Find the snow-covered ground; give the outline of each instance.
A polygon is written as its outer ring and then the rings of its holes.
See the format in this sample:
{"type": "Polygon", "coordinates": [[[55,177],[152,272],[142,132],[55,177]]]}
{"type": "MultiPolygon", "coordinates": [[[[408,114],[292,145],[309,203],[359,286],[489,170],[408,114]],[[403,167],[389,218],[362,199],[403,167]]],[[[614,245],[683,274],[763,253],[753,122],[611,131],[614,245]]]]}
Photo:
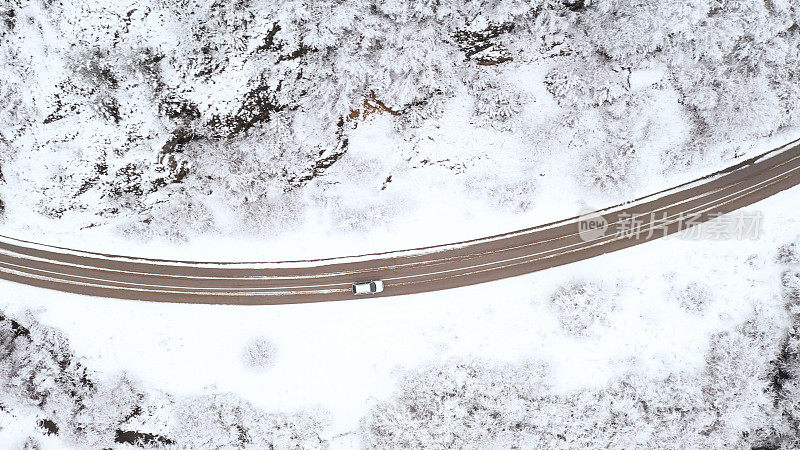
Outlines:
{"type": "MultiPolygon", "coordinates": [[[[212,261],[269,261],[338,256],[447,243],[530,227],[645,195],[710,173],[800,137],[800,8],[793,1],[675,2],[554,1],[442,2],[124,0],[0,1],[0,235],[92,251],[155,258],[212,261]]],[[[0,281],[0,447],[11,448],[169,447],[500,448],[760,447],[794,448],[800,424],[800,249],[799,188],[794,188],[749,208],[763,214],[763,235],[757,240],[684,240],[672,237],[553,270],[467,288],[404,297],[311,305],[244,307],[157,304],[73,296],[0,281]]]]}
{"type": "Polygon", "coordinates": [[[768,7],[754,0],[719,10],[703,1],[675,12],[669,3],[640,9],[626,4],[511,1],[489,7],[446,2],[431,8],[388,3],[372,9],[361,1],[299,7],[290,2],[256,5],[244,0],[226,4],[193,0],[186,15],[175,2],[61,2],[57,5],[15,1],[0,9],[0,80],[1,234],[64,246],[171,259],[272,261],[345,255],[451,242],[531,226],[634,198],[734,163],[744,156],[797,138],[798,63],[797,7],[787,2],[768,7]]]}
{"type": "Polygon", "coordinates": [[[765,342],[782,336],[791,322],[781,295],[781,273],[787,268],[776,261],[779,246],[800,240],[800,219],[788,205],[800,204],[800,189],[794,188],[751,207],[763,214],[763,235],[757,240],[700,241],[671,237],[571,265],[521,277],[456,290],[383,299],[307,305],[250,307],[160,304],[102,299],[50,292],[2,282],[6,315],[21,316],[29,309],[39,322],[62,329],[80,359],[104,381],[124,372],[141,383],[180,396],[229,391],[268,411],[281,412],[319,408],[329,412],[331,425],[324,433],[333,449],[358,446],[358,423],[370,407],[393,396],[398,378],[414,368],[475,358],[516,364],[536,360],[550,367],[546,377],[554,394],[603,387],[616,378],[632,372],[647,379],[660,380],[676,374],[703,372],[712,335],[733,330],[752,317],[757,309],[770,318],[765,342]],[[550,301],[559,288],[577,283],[596,286],[582,318],[550,301]],[[246,366],[242,353],[257,338],[267,339],[276,348],[272,365],[264,370],[246,366]],[[576,336],[569,328],[586,320],[589,328],[576,336]],[[694,305],[682,303],[682,294],[699,296],[694,305]]]}
{"type": "MultiPolygon", "coordinates": [[[[8,200],[6,208],[8,219],[0,228],[0,234],[46,244],[111,254],[186,261],[237,261],[266,262],[347,256],[451,243],[499,234],[551,222],[647,195],[717,171],[746,158],[778,147],[800,137],[800,131],[795,128],[784,129],[770,137],[737,145],[737,159],[697,162],[687,170],[667,177],[659,173],[658,168],[644,169],[636,188],[617,193],[587,191],[573,178],[572,159],[550,154],[530,166],[520,166],[519,155],[525,151],[526,142],[506,142],[500,133],[480,131],[470,135],[458,132],[466,123],[442,121],[448,131],[435,134],[438,145],[425,149],[430,144],[424,141],[420,144],[420,159],[443,158],[464,159],[464,151],[472,151],[479,162],[471,167],[466,183],[448,167],[408,168],[401,155],[393,152],[399,146],[386,117],[361,124],[351,135],[349,151],[328,173],[333,183],[323,194],[337,203],[334,211],[314,206],[314,198],[303,204],[304,214],[291,228],[258,236],[246,234],[195,234],[187,241],[174,241],[157,238],[145,240],[119,233],[114,227],[102,226],[81,230],[82,213],[55,219],[40,216],[25,203],[8,200]],[[392,182],[382,189],[387,174],[392,175],[392,182]]],[[[216,215],[218,223],[233,222],[223,209],[216,215]]]]}

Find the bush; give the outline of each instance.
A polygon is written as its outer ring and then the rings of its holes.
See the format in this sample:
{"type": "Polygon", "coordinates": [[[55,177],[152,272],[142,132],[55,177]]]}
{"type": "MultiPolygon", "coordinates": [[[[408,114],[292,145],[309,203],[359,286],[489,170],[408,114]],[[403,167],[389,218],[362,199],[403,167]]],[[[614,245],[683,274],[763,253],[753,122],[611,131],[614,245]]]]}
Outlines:
{"type": "Polygon", "coordinates": [[[581,108],[607,106],[630,95],[626,85],[628,72],[613,68],[594,58],[575,58],[570,60],[565,64],[557,66],[549,71],[544,80],[546,89],[553,95],[559,105],[570,108],[581,108]]]}
{"type": "Polygon", "coordinates": [[[403,201],[395,199],[375,204],[371,204],[364,202],[360,203],[344,200],[339,203],[331,204],[331,213],[335,227],[339,230],[350,232],[363,232],[371,229],[389,224],[397,215],[403,211],[403,201]]]}
{"type": "Polygon", "coordinates": [[[792,243],[787,243],[780,246],[776,258],[777,262],[781,264],[800,264],[800,245],[796,242],[790,242],[792,243]]]}
{"type": "Polygon", "coordinates": [[[589,153],[587,159],[587,163],[583,168],[580,180],[583,186],[606,193],[617,194],[633,184],[633,177],[638,158],[636,152],[631,146],[623,144],[622,146],[611,145],[607,146],[601,144],[596,150],[589,153]]]}
{"type": "Polygon", "coordinates": [[[318,412],[308,412],[291,415],[267,413],[253,407],[253,405],[231,394],[213,394],[186,398],[177,405],[174,412],[170,434],[183,448],[254,448],[302,449],[324,448],[326,443],[319,434],[325,422],[324,415],[318,412]]]}
{"type": "Polygon", "coordinates": [[[699,315],[703,313],[710,302],[712,302],[714,297],[713,293],[709,286],[698,282],[691,282],[685,287],[673,293],[673,297],[682,309],[690,313],[699,315]]]}
{"type": "Polygon", "coordinates": [[[776,405],[780,409],[790,431],[789,435],[795,437],[786,439],[786,448],[795,448],[800,442],[800,311],[794,315],[793,325],[784,342],[779,355],[773,362],[772,383],[771,388],[776,400],[776,405]]]}
{"type": "Polygon", "coordinates": [[[214,218],[211,212],[199,196],[195,196],[184,190],[178,190],[161,200],[157,201],[145,212],[139,216],[121,222],[119,226],[122,232],[131,235],[144,237],[148,239],[162,239],[173,242],[180,243],[189,241],[191,238],[209,231],[215,227],[214,218]]]}
{"type": "Polygon", "coordinates": [[[516,213],[521,213],[530,209],[533,205],[533,200],[536,192],[537,184],[537,180],[532,177],[526,177],[515,179],[500,179],[496,176],[480,176],[469,178],[466,182],[467,189],[487,199],[491,205],[506,211],[516,213]]]}
{"type": "Polygon", "coordinates": [[[800,299],[800,272],[792,271],[788,271],[783,273],[782,278],[782,284],[788,297],[789,297],[790,303],[797,303],[800,299]]]}
{"type": "Polygon", "coordinates": [[[608,291],[597,282],[577,281],[560,288],[553,293],[550,298],[550,305],[556,314],[563,329],[568,335],[578,338],[585,338],[593,335],[599,328],[609,325],[609,316],[616,308],[614,293],[608,291]]]}
{"type": "Polygon", "coordinates": [[[525,367],[518,367],[479,361],[454,361],[446,364],[430,366],[407,374],[401,379],[395,398],[372,406],[359,425],[364,448],[428,448],[433,449],[506,447],[537,426],[537,418],[529,413],[543,386],[541,382],[544,367],[536,364],[525,367]]]}
{"type": "Polygon", "coordinates": [[[245,348],[242,357],[245,366],[254,370],[265,370],[271,367],[275,364],[275,358],[277,353],[277,349],[273,343],[264,337],[260,337],[251,341],[245,348]]]}
{"type": "Polygon", "coordinates": [[[522,94],[514,91],[508,87],[509,83],[490,72],[484,73],[479,73],[467,79],[467,84],[474,98],[474,106],[473,117],[476,124],[490,126],[503,130],[513,129],[509,121],[521,112],[526,101],[522,94]]]}
{"type": "Polygon", "coordinates": [[[642,448],[791,448],[797,441],[800,407],[798,384],[800,353],[800,320],[795,319],[794,328],[788,333],[779,325],[785,318],[780,308],[758,307],[747,320],[735,329],[714,334],[711,338],[704,369],[698,372],[678,372],[654,379],[628,374],[611,379],[605,387],[579,389],[566,392],[554,389],[548,382],[549,371],[541,364],[504,364],[481,360],[458,360],[428,366],[404,373],[393,396],[372,406],[359,425],[362,443],[365,448],[642,448]]]}
{"type": "MultiPolygon", "coordinates": [[[[246,447],[251,448],[324,448],[327,444],[320,434],[328,423],[325,411],[309,411],[290,414],[268,413],[231,394],[212,393],[208,395],[175,399],[163,391],[145,388],[124,374],[108,382],[100,382],[74,355],[66,338],[55,329],[42,325],[29,315],[22,319],[14,319],[0,314],[0,410],[16,415],[20,412],[36,414],[41,431],[58,438],[63,445],[84,448],[114,448],[130,444],[148,448],[246,447]]],[[[265,364],[269,346],[265,340],[256,340],[260,365],[265,364]]]]}

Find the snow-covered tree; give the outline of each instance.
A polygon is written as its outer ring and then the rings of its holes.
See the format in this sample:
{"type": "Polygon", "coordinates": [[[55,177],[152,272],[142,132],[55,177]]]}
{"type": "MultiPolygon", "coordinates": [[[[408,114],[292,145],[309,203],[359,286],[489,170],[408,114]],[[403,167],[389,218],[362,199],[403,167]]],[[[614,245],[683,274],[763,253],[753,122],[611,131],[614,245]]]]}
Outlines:
{"type": "Polygon", "coordinates": [[[692,314],[702,315],[709,304],[714,301],[714,296],[713,292],[709,286],[701,282],[692,282],[682,288],[674,290],[670,295],[682,309],[692,314]]]}
{"type": "Polygon", "coordinates": [[[269,340],[263,337],[258,337],[248,343],[243,352],[242,359],[245,366],[254,370],[264,370],[272,367],[275,363],[275,359],[277,355],[277,350],[275,345],[269,340]]]}
{"type": "Polygon", "coordinates": [[[129,444],[146,448],[195,448],[207,446],[233,448],[324,448],[327,444],[321,434],[327,425],[327,413],[322,410],[281,413],[266,412],[231,394],[211,393],[207,395],[175,397],[166,392],[145,386],[125,374],[106,380],[91,372],[71,349],[67,338],[56,329],[42,324],[29,314],[21,318],[12,318],[0,313],[0,403],[3,411],[36,416],[41,434],[53,436],[66,446],[82,448],[114,448],[129,444]]]}
{"type": "Polygon", "coordinates": [[[558,289],[550,296],[550,304],[557,316],[562,327],[567,334],[579,338],[589,337],[597,332],[599,328],[609,324],[611,314],[616,308],[616,293],[599,283],[590,281],[576,281],[558,289]]]}
{"type": "Polygon", "coordinates": [[[170,434],[178,442],[185,446],[195,448],[278,448],[282,449],[297,448],[322,448],[326,445],[318,433],[325,422],[325,417],[314,411],[291,415],[266,413],[254,407],[250,403],[230,394],[213,394],[202,396],[188,397],[178,404],[174,412],[170,434]]]}

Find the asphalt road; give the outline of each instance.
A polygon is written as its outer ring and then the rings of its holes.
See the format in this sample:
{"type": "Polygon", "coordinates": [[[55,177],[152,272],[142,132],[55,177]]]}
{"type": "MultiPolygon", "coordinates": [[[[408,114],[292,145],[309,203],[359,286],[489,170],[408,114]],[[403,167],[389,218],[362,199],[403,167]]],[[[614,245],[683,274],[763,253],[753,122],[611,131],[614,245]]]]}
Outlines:
{"type": "Polygon", "coordinates": [[[267,263],[227,263],[166,261],[100,254],[46,246],[9,237],[0,237],[0,278],[43,288],[93,296],[164,302],[251,305],[304,303],[355,299],[350,289],[353,282],[383,279],[386,291],[370,298],[426,292],[477,284],[520,275],[570,263],[619,250],[677,232],[754,203],[800,183],[800,139],[784,146],[692,182],[592,214],[501,235],[447,245],[353,257],[267,263]]]}

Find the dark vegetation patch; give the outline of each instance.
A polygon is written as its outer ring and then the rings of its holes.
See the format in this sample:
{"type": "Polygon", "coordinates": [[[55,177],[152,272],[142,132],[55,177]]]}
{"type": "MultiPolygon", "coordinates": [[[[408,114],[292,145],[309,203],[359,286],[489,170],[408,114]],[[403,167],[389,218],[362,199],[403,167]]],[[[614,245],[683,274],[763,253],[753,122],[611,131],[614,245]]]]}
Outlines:
{"type": "Polygon", "coordinates": [[[174,120],[186,123],[200,118],[201,114],[196,104],[188,100],[179,97],[173,94],[166,97],[158,105],[160,114],[174,120]]]}
{"type": "Polygon", "coordinates": [[[584,10],[586,6],[584,0],[568,0],[563,2],[563,4],[566,8],[570,10],[570,11],[577,12],[584,10]]]}
{"type": "Polygon", "coordinates": [[[267,122],[272,114],[283,110],[287,107],[278,103],[275,93],[281,90],[281,82],[274,90],[269,85],[269,80],[262,79],[257,86],[246,93],[243,97],[237,112],[231,115],[214,115],[209,122],[211,136],[218,139],[231,138],[246,132],[259,123],[267,122]]]}
{"type": "Polygon", "coordinates": [[[784,244],[779,247],[778,252],[776,259],[778,263],[785,264],[800,264],[800,247],[797,242],[792,242],[784,244]]]}
{"type": "Polygon", "coordinates": [[[501,37],[506,34],[512,32],[515,26],[513,22],[507,22],[500,24],[491,24],[482,30],[476,31],[460,30],[455,32],[453,37],[460,50],[465,54],[465,60],[473,60],[479,65],[494,65],[509,61],[513,59],[500,41],[501,37]]]}
{"type": "Polygon", "coordinates": [[[173,131],[171,136],[162,147],[159,153],[159,163],[163,163],[164,156],[176,153],[180,153],[184,151],[184,146],[190,143],[200,137],[191,130],[182,127],[173,131]]]}
{"type": "Polygon", "coordinates": [[[159,66],[160,62],[165,58],[165,55],[156,49],[149,47],[144,47],[135,52],[131,59],[133,70],[148,82],[157,94],[161,93],[165,87],[161,74],[161,70],[159,66]]]}
{"type": "Polygon", "coordinates": [[[800,298],[800,272],[794,271],[785,271],[782,276],[782,283],[784,290],[786,294],[789,298],[790,303],[796,303],[800,298]]]}
{"type": "Polygon", "coordinates": [[[109,191],[113,195],[118,197],[127,194],[133,195],[137,197],[143,195],[142,186],[142,174],[141,169],[131,162],[118,170],[113,178],[113,183],[109,191]]]}
{"type": "Polygon", "coordinates": [[[78,98],[88,95],[88,91],[81,88],[69,81],[65,81],[57,84],[57,91],[53,96],[52,100],[53,104],[53,109],[43,120],[43,124],[49,124],[65,118],[71,115],[80,114],[79,103],[71,99],[78,98]]]}
{"type": "Polygon", "coordinates": [[[59,429],[56,423],[51,420],[47,419],[40,419],[37,423],[38,426],[44,430],[47,435],[57,435],[59,429]]]}
{"type": "Polygon", "coordinates": [[[156,434],[133,431],[125,431],[118,429],[115,432],[115,436],[114,443],[129,444],[141,447],[147,447],[155,445],[159,445],[163,446],[176,444],[173,440],[156,434]]]}
{"type": "Polygon", "coordinates": [[[800,444],[800,392],[797,392],[800,381],[800,315],[795,315],[793,324],[784,342],[778,355],[771,363],[772,369],[770,373],[770,393],[774,397],[775,405],[781,411],[783,418],[788,424],[794,435],[799,439],[795,444],[800,444]]]}
{"type": "Polygon", "coordinates": [[[16,22],[16,10],[8,4],[5,8],[0,7],[0,20],[4,27],[0,27],[0,37],[4,36],[5,32],[10,32],[14,30],[16,22]]]}
{"type": "Polygon", "coordinates": [[[288,50],[284,42],[275,38],[282,29],[278,22],[274,22],[272,27],[267,33],[263,39],[263,43],[255,49],[255,53],[260,53],[267,52],[277,54],[277,62],[290,61],[304,57],[314,49],[301,43],[298,47],[292,50],[288,50]]]}

